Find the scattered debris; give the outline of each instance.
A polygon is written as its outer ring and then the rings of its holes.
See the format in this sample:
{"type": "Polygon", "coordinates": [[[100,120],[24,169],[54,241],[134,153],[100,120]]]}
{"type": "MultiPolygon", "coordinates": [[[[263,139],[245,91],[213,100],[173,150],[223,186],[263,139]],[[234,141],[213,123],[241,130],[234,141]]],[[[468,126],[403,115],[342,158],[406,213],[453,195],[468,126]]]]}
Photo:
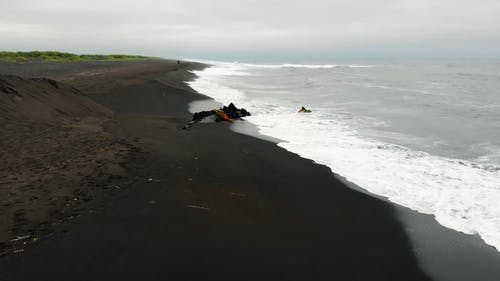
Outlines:
{"type": "Polygon", "coordinates": [[[157,179],[149,178],[145,181],[149,183],[156,182],[161,182],[161,180],[157,179]]]}
{"type": "Polygon", "coordinates": [[[24,235],[26,236],[19,236],[16,238],[10,240],[10,242],[15,242],[23,240],[30,238],[30,236],[28,235],[24,235]]]}
{"type": "Polygon", "coordinates": [[[203,210],[208,211],[212,210],[211,209],[207,207],[192,205],[186,205],[186,207],[190,208],[203,210]]]}
{"type": "Polygon", "coordinates": [[[234,196],[241,197],[245,197],[248,195],[244,194],[243,194],[231,192],[229,194],[234,196]]]}
{"type": "Polygon", "coordinates": [[[6,256],[8,254],[12,252],[10,250],[6,250],[2,252],[0,252],[0,257],[6,256]]]}
{"type": "Polygon", "coordinates": [[[308,109],[306,109],[303,105],[300,110],[297,112],[302,113],[311,113],[312,111],[308,109]]]}
{"type": "Polygon", "coordinates": [[[15,250],[11,253],[18,254],[16,253],[21,253],[25,251],[24,249],[19,249],[15,250]]]}

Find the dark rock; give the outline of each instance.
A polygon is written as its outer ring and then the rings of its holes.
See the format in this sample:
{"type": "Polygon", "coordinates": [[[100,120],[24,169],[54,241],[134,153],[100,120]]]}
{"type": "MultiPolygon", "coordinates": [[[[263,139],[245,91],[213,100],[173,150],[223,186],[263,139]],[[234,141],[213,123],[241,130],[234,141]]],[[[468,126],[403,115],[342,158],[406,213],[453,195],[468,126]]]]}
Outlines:
{"type": "Polygon", "coordinates": [[[218,110],[216,109],[208,111],[202,111],[194,113],[192,120],[182,128],[186,129],[190,127],[196,123],[201,121],[209,117],[215,116],[215,122],[224,121],[231,121],[221,117],[220,111],[226,114],[229,118],[234,120],[236,119],[240,119],[243,117],[249,116],[251,115],[248,111],[243,108],[239,109],[231,102],[228,106],[224,106],[218,110]]]}

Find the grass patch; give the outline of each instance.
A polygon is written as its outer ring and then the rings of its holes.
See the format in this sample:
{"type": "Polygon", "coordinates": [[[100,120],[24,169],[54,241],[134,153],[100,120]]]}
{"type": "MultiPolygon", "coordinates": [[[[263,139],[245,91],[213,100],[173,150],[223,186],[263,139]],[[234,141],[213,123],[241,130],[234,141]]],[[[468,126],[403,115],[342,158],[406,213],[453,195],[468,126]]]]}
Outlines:
{"type": "Polygon", "coordinates": [[[53,51],[41,51],[19,52],[14,52],[0,51],[0,61],[9,62],[21,63],[36,62],[70,62],[93,61],[120,61],[137,60],[146,59],[149,58],[144,56],[128,55],[115,54],[107,55],[80,55],[76,54],[53,51]]]}

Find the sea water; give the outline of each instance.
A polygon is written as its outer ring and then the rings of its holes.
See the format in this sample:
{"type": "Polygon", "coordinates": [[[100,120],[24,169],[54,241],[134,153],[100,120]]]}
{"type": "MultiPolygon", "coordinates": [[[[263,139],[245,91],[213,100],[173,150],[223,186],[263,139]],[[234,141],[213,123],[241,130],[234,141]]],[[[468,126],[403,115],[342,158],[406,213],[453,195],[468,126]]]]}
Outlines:
{"type": "Polygon", "coordinates": [[[224,104],[232,102],[238,107],[245,107],[253,115],[245,119],[257,126],[259,133],[282,140],[278,145],[301,156],[330,167],[332,171],[372,193],[422,213],[433,214],[441,225],[469,234],[478,234],[488,244],[500,250],[500,61],[401,61],[358,63],[316,64],[259,64],[212,62],[210,67],[196,73],[199,77],[190,84],[192,88],[224,104]],[[313,113],[297,113],[302,106],[310,109],[313,113]]]}

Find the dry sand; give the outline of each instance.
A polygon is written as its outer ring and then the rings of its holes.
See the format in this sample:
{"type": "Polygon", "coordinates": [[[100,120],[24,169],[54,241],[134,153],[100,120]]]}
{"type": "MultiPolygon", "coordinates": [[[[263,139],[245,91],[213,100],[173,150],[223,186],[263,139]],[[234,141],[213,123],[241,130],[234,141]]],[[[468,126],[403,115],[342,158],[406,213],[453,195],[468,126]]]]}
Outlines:
{"type": "Polygon", "coordinates": [[[66,84],[47,79],[29,79],[16,76],[0,75],[0,151],[2,158],[0,166],[0,254],[7,254],[18,250],[16,244],[39,239],[44,236],[49,235],[51,226],[75,217],[89,211],[83,203],[91,200],[113,186],[118,185],[119,180],[125,173],[122,164],[126,162],[131,151],[136,151],[129,143],[114,136],[110,130],[118,128],[118,124],[112,118],[112,112],[83,95],[80,91],[66,84]]]}

